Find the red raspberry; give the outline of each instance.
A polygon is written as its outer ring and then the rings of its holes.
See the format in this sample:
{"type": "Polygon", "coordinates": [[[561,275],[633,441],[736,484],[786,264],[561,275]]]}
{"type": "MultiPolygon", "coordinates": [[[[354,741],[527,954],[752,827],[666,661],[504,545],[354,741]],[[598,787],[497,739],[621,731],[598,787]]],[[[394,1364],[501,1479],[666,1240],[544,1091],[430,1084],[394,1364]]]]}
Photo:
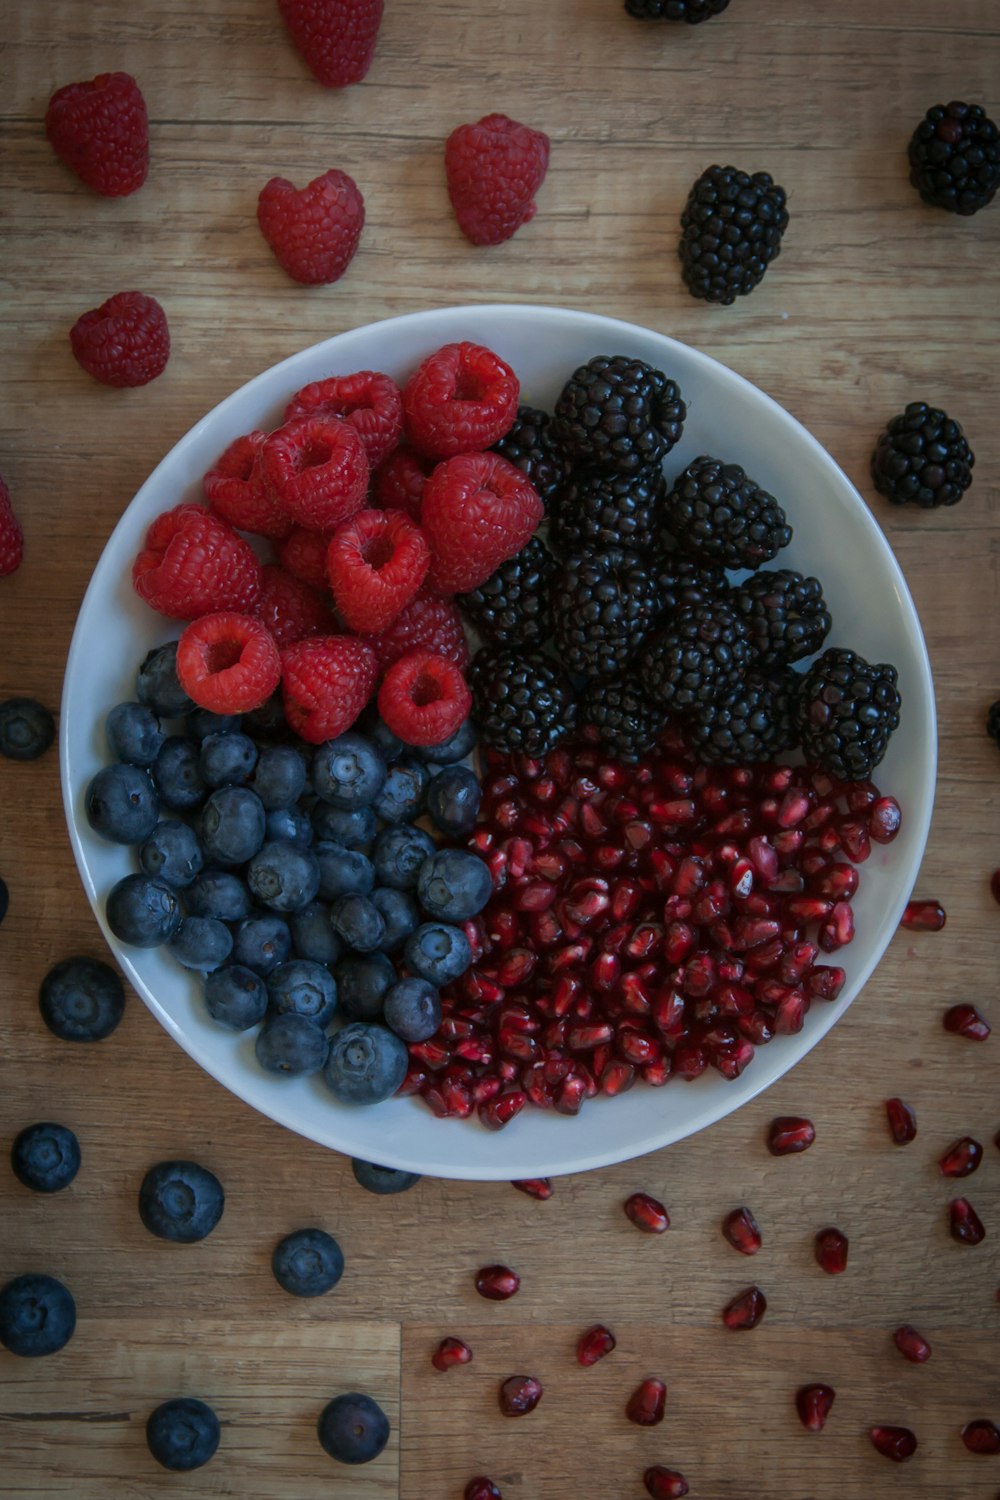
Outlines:
{"type": "Polygon", "coordinates": [[[200,706],[214,713],[225,714],[249,712],[262,706],[276,689],[281,678],[281,661],[278,648],[270,633],[259,620],[241,613],[221,612],[204,615],[186,627],[179,638],[176,662],[178,679],[185,692],[200,706]]]}
{"type": "Polygon", "coordinates": [[[216,611],[254,612],[261,585],[261,567],[249,544],[225,523],[198,504],[184,503],[160,515],[148,529],[143,550],[136,556],[132,571],[133,588],[155,610],[173,619],[192,620],[216,611]]]}
{"type": "Polygon", "coordinates": [[[203,478],[203,490],[212,511],[233,527],[278,541],[288,535],[293,525],[291,518],[283,511],[263,480],[259,465],[259,453],[267,435],[263,431],[256,430],[238,438],[229,446],[203,478]]]}
{"type": "Polygon", "coordinates": [[[276,550],[280,561],[287,571],[303,582],[318,590],[327,590],[326,556],[330,538],[330,533],[316,531],[300,526],[294,526],[288,536],[276,544],[276,550]]]}
{"type": "Polygon", "coordinates": [[[451,736],[468,715],[472,701],[471,693],[460,668],[446,658],[431,652],[413,651],[400,658],[387,670],[378,694],[378,709],[386,725],[407,744],[418,746],[435,746],[451,736]]]}
{"type": "Polygon", "coordinates": [[[330,170],[312,180],[305,188],[298,190],[286,179],[274,176],[259,194],[257,214],[260,229],[279,263],[289,276],[304,284],[315,285],[335,282],[344,274],[357,249],[365,218],[364,200],[354,181],[346,174],[337,170],[330,170]]]}
{"type": "Polygon", "coordinates": [[[412,445],[422,452],[441,458],[489,448],[509,430],[516,415],[520,388],[513,370],[492,351],[471,342],[447,344],[423,361],[402,390],[407,432],[412,445]]]}
{"type": "Polygon", "coordinates": [[[438,465],[425,487],[421,522],[431,548],[432,557],[428,585],[444,593],[468,592],[486,581],[498,567],[526,544],[542,519],[544,508],[539,495],[523,472],[496,453],[465,454],[438,465]]]}
{"type": "Polygon", "coordinates": [[[145,182],[149,160],[148,121],[145,100],[134,78],[123,72],[100,74],[91,81],[71,84],[56,91],[49,101],[45,118],[45,132],[57,155],[90,189],[103,196],[125,196],[137,190],[145,182]]]}
{"type": "Polygon", "coordinates": [[[89,311],[80,317],[69,332],[72,352],[83,369],[102,383],[115,387],[136,387],[146,384],[161,374],[168,361],[170,350],[170,335],[164,310],[156,300],[139,292],[134,291],[115,294],[98,308],[89,311]]]}
{"type": "Polygon", "coordinates": [[[315,531],[332,530],[363,506],[367,490],[368,467],[363,444],[355,429],[339,417],[302,418],[279,428],[268,436],[261,448],[260,459],[262,475],[282,508],[295,521],[315,531]]]}
{"type": "Polygon", "coordinates": [[[445,162],[448,190],[460,229],[474,245],[494,245],[506,240],[535,215],[534,197],[546,174],[549,158],[549,137],[500,114],[490,114],[474,124],[464,124],[451,133],[445,146],[445,162]]]}
{"type": "Polygon", "coordinates": [[[318,81],[326,87],[341,87],[361,81],[366,75],[373,58],[383,11],[383,0],[278,0],[278,6],[295,46],[318,81]]]}
{"type": "Polygon", "coordinates": [[[357,431],[364,446],[370,469],[374,469],[398,444],[402,430],[402,399],[400,389],[391,378],[378,372],[362,371],[350,375],[333,377],[307,385],[293,396],[284,413],[284,422],[307,416],[338,416],[348,421],[357,431]]]}
{"type": "Polygon", "coordinates": [[[336,631],[337,624],[332,611],[323,595],[279,565],[265,565],[262,570],[261,590],[254,614],[263,622],[281,650],[301,639],[318,635],[330,635],[336,631]]]}
{"type": "Polygon", "coordinates": [[[445,657],[462,668],[467,667],[470,657],[467,640],[461,617],[451,601],[423,589],[399,614],[386,631],[365,637],[366,641],[375,651],[380,667],[385,668],[407,653],[420,649],[445,657]]]}
{"type": "Polygon", "coordinates": [[[319,744],[344,732],[355,722],[370,698],[377,676],[377,662],[373,650],[355,636],[326,636],[301,640],[281,652],[283,702],[288,723],[301,738],[312,744],[319,744]]]}
{"type": "Polygon", "coordinates": [[[432,471],[436,461],[405,447],[397,447],[380,465],[371,478],[373,497],[380,508],[401,510],[419,523],[424,484],[432,471]]]}
{"type": "Polygon", "coordinates": [[[327,574],[337,608],[344,621],[355,632],[378,632],[388,627],[404,606],[412,600],[424,579],[430,563],[430,550],[422,532],[403,512],[366,509],[359,512],[335,531],[327,552],[327,574]]]}
{"type": "Polygon", "coordinates": [[[18,569],[23,559],[24,542],[22,528],[14,512],[9,491],[2,477],[0,477],[0,577],[8,576],[18,569]]]}

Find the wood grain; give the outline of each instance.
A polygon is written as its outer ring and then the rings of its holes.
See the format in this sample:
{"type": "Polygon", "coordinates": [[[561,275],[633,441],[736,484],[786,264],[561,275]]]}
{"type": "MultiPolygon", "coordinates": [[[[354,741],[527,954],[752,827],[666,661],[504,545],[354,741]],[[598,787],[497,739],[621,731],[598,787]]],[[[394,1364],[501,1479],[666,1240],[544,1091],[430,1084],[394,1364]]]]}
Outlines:
{"type": "Polygon", "coordinates": [[[766,1096],[692,1140],[634,1163],[561,1180],[545,1205],[502,1186],[425,1180],[404,1198],[379,1200],[358,1190],[347,1162],[262,1120],[196,1068],[133,997],[119,1031],[100,1047],[67,1047],[44,1031],[34,1000],[44,971],[66,953],[103,951],[68,849],[54,753],[34,765],[0,764],[0,864],[12,901],[0,934],[0,1079],[5,1145],[23,1124],[53,1115],[79,1132],[85,1165],[71,1188],[47,1202],[0,1170],[0,1278],[39,1268],[66,1278],[80,1305],[80,1331],[65,1353],[35,1364],[0,1355],[0,1494],[15,1500],[130,1500],[180,1489],[148,1459],[141,1427],[152,1405],[183,1390],[212,1401],[226,1425],[218,1459],[183,1482],[185,1493],[296,1500],[315,1494],[457,1500],[472,1474],[490,1472],[508,1500],[632,1500],[647,1462],[671,1463],[709,1500],[838,1500],[844,1496],[985,1500],[1000,1488],[998,1463],[966,1453],[958,1429],[975,1415],[1000,1420],[1000,1231],[998,923],[986,880],[1000,861],[997,751],[981,731],[986,706],[999,695],[1000,438],[995,417],[1000,207],[961,221],[921,205],[907,181],[905,141],[930,103],[966,97],[1000,114],[1000,19],[995,0],[738,0],[703,28],[639,26],[613,0],[389,1],[375,64],[363,86],[332,94],[314,84],[284,35],[272,0],[52,0],[43,6],[0,0],[0,156],[5,243],[0,272],[0,466],[26,527],[28,562],[0,587],[0,696],[27,692],[55,706],[76,609],[111,528],[150,469],[203,412],[258,371],[326,334],[398,312],[468,301],[532,301],[601,310],[670,333],[725,361],[781,401],[817,435],[870,501],[913,590],[931,652],[940,712],[940,785],[918,893],[944,899],[949,923],[939,935],[903,933],[837,1030],[766,1096]],[[716,160],[769,171],[788,189],[792,218],[781,257],[752,297],[724,311],[692,302],[676,272],[677,218],[693,177],[716,160]],[[440,167],[443,138],[454,125],[498,108],[549,132],[554,146],[537,218],[506,245],[477,252],[456,231],[440,167]],[[135,73],[150,104],[153,169],[141,193],[120,202],[96,200],[52,156],[40,123],[53,88],[115,67],[135,73]],[[311,291],[289,283],[271,259],[253,218],[258,188],[276,172],[301,182],[334,165],[356,176],[369,210],[362,248],[340,284],[311,291]],[[977,454],[975,483],[959,507],[925,515],[893,510],[872,494],[866,463],[879,427],[909,400],[925,398],[961,418],[977,454]],[[113,392],[85,378],[70,357],[66,330],[81,312],[131,285],[158,296],[169,313],[174,347],[166,374],[141,391],[113,392]],[[227,1214],[211,1239],[189,1250],[150,1240],[134,1211],[139,1181],[151,1161],[182,1153],[216,1169],[227,1186],[227,1214]],[[322,1401],[358,1381],[393,1417],[394,1445],[379,1463],[352,1473],[326,1463],[312,1431],[322,1401]],[[268,1256],[280,1235],[311,1222],[338,1234],[349,1266],[337,1290],[318,1304],[295,1304],[275,1287],[268,1256]],[[964,1132],[986,1142],[986,1162],[966,1187],[989,1232],[975,1250],[949,1240],[937,1156],[964,1132]],[[762,1143],[767,1120],[781,1112],[810,1113],[819,1137],[805,1157],[774,1161],[762,1143]],[[625,1423],[621,1408],[637,1380],[655,1372],[670,1386],[666,1422],[649,1433],[625,1423]],[[769,1296],[767,1320],[752,1335],[727,1335],[717,1317],[728,1296],[755,1279],[769,1296]],[[517,1422],[499,1416],[495,1388],[510,1372],[538,1373],[547,1391],[536,1413],[517,1422]],[[798,1383],[827,1378],[839,1392],[826,1432],[807,1437],[792,1410],[798,1383]],[[737,1259],[717,1231],[726,1210],[747,1202],[764,1228],[765,1248],[753,1262],[737,1259]],[[911,1424],[921,1448],[902,1473],[874,1454],[864,1433],[874,1420],[911,1424]],[[620,1204],[637,1187],[663,1196],[674,1225],[660,1240],[637,1235],[620,1204]],[[985,1047],[945,1035],[939,1015],[955,999],[974,999],[995,1025],[985,1047]],[[476,1267],[498,1259],[522,1272],[519,1297],[490,1307],[471,1288],[476,1267]],[[851,1236],[849,1271],[827,1278],[812,1261],[812,1234],[831,1222],[851,1236]],[[905,1151],[889,1145],[881,1101],[895,1092],[915,1105],[921,1134],[905,1151]],[[572,1359],[577,1333],[597,1319],[615,1329],[619,1349],[592,1371],[572,1359]],[[889,1338],[901,1321],[913,1321],[934,1345],[927,1367],[906,1366],[889,1338]],[[445,1331],[469,1338],[474,1364],[440,1376],[428,1356],[445,1331]]]}

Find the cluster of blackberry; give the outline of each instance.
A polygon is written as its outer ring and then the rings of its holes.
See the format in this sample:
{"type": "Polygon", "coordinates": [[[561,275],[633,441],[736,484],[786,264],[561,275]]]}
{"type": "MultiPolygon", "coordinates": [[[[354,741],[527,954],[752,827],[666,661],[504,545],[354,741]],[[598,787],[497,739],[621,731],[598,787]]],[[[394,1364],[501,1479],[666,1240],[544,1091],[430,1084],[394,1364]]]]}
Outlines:
{"type": "Polygon", "coordinates": [[[525,472],[562,475],[547,491],[547,541],[537,535],[482,586],[457,601],[485,641],[472,666],[473,714],[485,743],[538,757],[573,729],[595,733],[614,757],[635,762],[655,744],[669,722],[681,728],[693,753],[704,762],[743,765],[764,761],[801,745],[808,758],[844,780],[864,779],[879,762],[900,716],[895,668],[870,664],[851,650],[829,648],[802,674],[792,666],[819,652],[832,624],[819,581],[789,569],[768,567],[793,536],[780,503],[736,465],[701,455],[667,483],[661,465],[682,434],[687,409],[676,383],[641,361],[623,356],[597,356],[570,376],[551,417],[525,409],[518,420],[533,442],[517,443],[525,472]]]}

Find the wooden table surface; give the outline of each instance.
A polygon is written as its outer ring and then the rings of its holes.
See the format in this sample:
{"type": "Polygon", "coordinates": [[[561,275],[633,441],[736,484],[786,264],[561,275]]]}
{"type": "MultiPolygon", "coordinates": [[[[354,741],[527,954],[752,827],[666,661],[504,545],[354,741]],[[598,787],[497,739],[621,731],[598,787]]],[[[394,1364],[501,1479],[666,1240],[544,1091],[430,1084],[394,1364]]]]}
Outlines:
{"type": "Polygon", "coordinates": [[[71,1047],[47,1033],[35,1004],[40,978],[63,955],[105,952],[68,849],[54,750],[34,764],[0,763],[0,869],[12,892],[0,939],[0,1090],[4,1150],[22,1125],[53,1116],[78,1131],[85,1163],[73,1187],[50,1200],[30,1193],[0,1168],[0,1280],[34,1269],[64,1277],[78,1299],[79,1332],[61,1355],[29,1362],[0,1353],[0,1493],[21,1500],[133,1500],[160,1495],[458,1500],[472,1474],[490,1473],[508,1500],[633,1500],[647,1463],[671,1464],[708,1500],[989,1497],[1000,1491],[1000,1460],[969,1455],[958,1434],[971,1417],[1000,1418],[1000,1060],[999,917],[987,876],[1000,863],[998,750],[982,733],[986,706],[1000,694],[997,370],[1000,203],[968,221],[924,207],[907,181],[905,142],[926,107],[958,96],[1000,113],[1000,11],[993,0],[734,0],[726,15],[699,28],[635,24],[615,0],[388,0],[376,60],[364,85],[329,93],[312,80],[285,37],[272,0],[4,0],[0,137],[4,241],[0,314],[0,466],[25,524],[27,561],[0,589],[0,697],[29,693],[56,707],[75,611],[113,525],[148,472],[195,420],[249,377],[321,337],[389,314],[468,301],[535,301],[607,312],[670,333],[720,358],[782,402],[819,437],[868,499],[904,570],[926,629],[940,710],[940,780],[919,894],[943,900],[949,920],[940,934],[899,933],[873,979],[833,1033],[766,1096],[691,1140],[641,1160],[560,1181],[546,1204],[499,1185],[425,1180],[400,1199],[376,1199],[356,1187],[347,1161],[262,1119],[197,1068],[133,996],[120,1029],[100,1047],[71,1047]],[[690,183],[713,160],[769,171],[788,189],[792,216],[782,255],[753,296],[726,310],[692,301],[676,269],[677,220],[690,183]],[[549,133],[553,150],[535,221],[502,247],[477,251],[458,234],[443,187],[442,142],[456,124],[499,109],[549,133]],[[137,76],[150,107],[152,166],[146,187],[123,201],[97,199],[53,158],[41,122],[55,87],[121,67],[137,76]],[[333,166],[354,175],[369,213],[360,251],[340,284],[305,290],[278,270],[255,226],[257,191],[275,173],[301,183],[333,166]],[[977,453],[976,481],[958,508],[926,513],[894,510],[872,493],[866,461],[883,421],[922,397],[961,419],[977,453]],[[81,312],[132,286],[163,301],[174,337],[167,373],[145,389],[117,393],[85,377],[70,355],[66,331],[81,312]],[[177,1155],[204,1161],[225,1181],[227,1213],[212,1238],[190,1251],[151,1239],[135,1214],[136,1186],[152,1161],[177,1155]],[[160,1472],[144,1449],[144,1419],[154,1404],[178,1393],[207,1398],[225,1423],[220,1455],[187,1479],[160,1472]],[[330,1464],[315,1442],[315,1415],[333,1393],[368,1388],[392,1416],[393,1441],[377,1463],[354,1471],[330,1464]],[[268,1256],[282,1233],[317,1222],[338,1235],[349,1267],[337,1291],[316,1303],[290,1300],[272,1281],[268,1256]],[[966,1189],[989,1231],[977,1249],[948,1238],[939,1154],[966,1132],[986,1143],[986,1161],[966,1189]],[[805,1156],[775,1161],[764,1149],[765,1124],[777,1113],[810,1114],[819,1139],[805,1156]],[[496,1410],[497,1381],[518,1370],[542,1377],[547,1395],[533,1418],[509,1423],[496,1410]],[[646,1431],[624,1421],[623,1400],[642,1376],[661,1373],[670,1389],[666,1422],[646,1431]],[[753,1263],[738,1259],[719,1234],[721,1216],[739,1202],[754,1208],[767,1243],[753,1263]],[[753,1279],[769,1296],[767,1321],[743,1338],[720,1326],[721,1305],[753,1279]],[[826,1432],[807,1436],[792,1408],[796,1387],[819,1378],[839,1392],[826,1432]],[[620,1206],[636,1188],[663,1198],[674,1223],[664,1238],[638,1236],[620,1206]],[[876,1421],[911,1425],[921,1446],[904,1470],[877,1456],[865,1432],[876,1421]],[[957,999],[976,1001],[995,1027],[984,1047],[945,1034],[941,1012],[957,999]],[[517,1267],[524,1289],[503,1306],[476,1297],[471,1273],[493,1260],[517,1267]],[[850,1235],[850,1268],[832,1279],[813,1263],[812,1234],[830,1222],[850,1235]],[[575,1338],[597,1319],[616,1331],[618,1351],[592,1371],[575,1365],[575,1338]],[[908,1150],[890,1146],[882,1100],[895,1093],[914,1104],[921,1132],[908,1150]],[[466,1337],[477,1353],[471,1367],[439,1376],[428,1356],[446,1331],[466,1337]],[[901,1322],[914,1322],[934,1345],[926,1367],[905,1364],[889,1334],[901,1322]]]}

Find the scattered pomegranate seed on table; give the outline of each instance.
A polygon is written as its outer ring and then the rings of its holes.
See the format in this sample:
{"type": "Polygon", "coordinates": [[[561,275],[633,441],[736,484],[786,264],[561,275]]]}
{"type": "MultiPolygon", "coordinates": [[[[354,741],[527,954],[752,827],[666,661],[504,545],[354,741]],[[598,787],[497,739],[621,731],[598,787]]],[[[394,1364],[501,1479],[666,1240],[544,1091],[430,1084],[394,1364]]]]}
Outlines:
{"type": "Polygon", "coordinates": [[[735,1296],[723,1309],[722,1318],[726,1327],[733,1331],[741,1331],[755,1328],[761,1321],[766,1311],[767,1305],[764,1293],[756,1286],[751,1286],[735,1296]]]}
{"type": "Polygon", "coordinates": [[[663,1420],[667,1391],[665,1383],[655,1378],[644,1379],[632,1394],[626,1405],[626,1417],[636,1425],[648,1426],[656,1425],[663,1420]]]}
{"type": "Polygon", "coordinates": [[[945,927],[946,915],[943,905],[933,900],[911,900],[905,907],[900,925],[908,930],[937,931],[945,927]]]}
{"type": "Polygon", "coordinates": [[[468,1364],[473,1358],[473,1352],[467,1343],[457,1338],[448,1336],[444,1338],[431,1358],[432,1364],[439,1370],[445,1372],[458,1364],[468,1364]]]}
{"type": "Polygon", "coordinates": [[[908,1144],[916,1137],[917,1131],[916,1117],[912,1108],[899,1097],[887,1099],[885,1106],[891,1136],[897,1146],[908,1144]]]}
{"type": "Polygon", "coordinates": [[[464,1500],[502,1500],[502,1494],[498,1487],[486,1476],[479,1476],[469,1481],[464,1492],[464,1500]]]}
{"type": "Polygon", "coordinates": [[[990,890],[995,900],[1000,904],[1000,868],[993,870],[990,879],[990,890]]]}
{"type": "Polygon", "coordinates": [[[535,1178],[534,1179],[514,1180],[511,1185],[521,1192],[540,1201],[546,1201],[553,1196],[553,1185],[550,1178],[535,1178]]]}
{"type": "Polygon", "coordinates": [[[646,1469],[644,1476],[644,1485],[652,1500],[682,1500],[689,1492],[689,1487],[684,1477],[680,1472],[657,1465],[646,1469]]]}
{"type": "Polygon", "coordinates": [[[896,1462],[903,1462],[912,1457],[917,1448],[917,1438],[911,1430],[904,1427],[884,1425],[876,1425],[871,1428],[869,1434],[872,1444],[880,1454],[896,1462]]]}
{"type": "Polygon", "coordinates": [[[755,1255],[762,1247],[762,1235],[756,1220],[748,1208],[740,1207],[730,1212],[723,1221],[722,1233],[731,1246],[742,1254],[749,1256],[755,1255]]]}
{"type": "Polygon", "coordinates": [[[669,1216],[663,1204],[649,1195],[642,1192],[636,1192],[629,1197],[623,1205],[626,1215],[637,1228],[651,1234],[659,1234],[665,1232],[670,1226],[669,1216]]]}
{"type": "Polygon", "coordinates": [[[835,1399],[835,1390],[822,1382],[800,1387],[796,1394],[796,1407],[800,1420],[807,1431],[818,1433],[824,1428],[835,1399]]]}
{"type": "Polygon", "coordinates": [[[943,1018],[943,1025],[947,1031],[973,1041],[983,1042],[990,1036],[991,1027],[975,1006],[968,1003],[960,1003],[953,1006],[946,1011],[943,1018]]]}
{"type": "Polygon", "coordinates": [[[901,1354],[911,1363],[921,1364],[930,1359],[932,1351],[929,1343],[912,1325],[902,1325],[895,1330],[893,1336],[894,1343],[901,1354]]]}
{"type": "Polygon", "coordinates": [[[815,1256],[818,1266],[827,1273],[833,1275],[842,1273],[846,1268],[848,1259],[849,1241],[841,1231],[833,1226],[817,1232],[815,1239],[815,1256]]]}
{"type": "Polygon", "coordinates": [[[989,1419],[977,1419],[966,1424],[961,1433],[962,1440],[966,1448],[972,1453],[991,1456],[1000,1454],[1000,1427],[989,1419]]]}
{"type": "Polygon", "coordinates": [[[590,1368],[616,1348],[616,1339],[609,1329],[603,1325],[598,1324],[593,1326],[582,1335],[577,1343],[576,1356],[580,1365],[590,1368]]]}
{"type": "Polygon", "coordinates": [[[770,1123],[767,1141],[768,1149],[772,1155],[779,1156],[802,1153],[814,1143],[816,1136],[815,1128],[811,1121],[803,1117],[777,1117],[770,1123]]]}
{"type": "Polygon", "coordinates": [[[961,1178],[973,1174],[978,1168],[983,1158],[983,1146],[971,1137],[966,1136],[956,1141],[940,1159],[939,1168],[942,1174],[949,1178],[961,1178]]]}
{"type": "Polygon", "coordinates": [[[966,1197],[953,1200],[948,1206],[951,1237],[962,1244],[977,1245],[982,1242],[986,1235],[985,1229],[974,1208],[966,1197]]]}
{"type": "Polygon", "coordinates": [[[475,1286],[478,1293],[487,1300],[504,1301],[516,1294],[520,1286],[520,1277],[511,1269],[502,1265],[491,1265],[480,1270],[475,1276],[475,1286]]]}
{"type": "Polygon", "coordinates": [[[516,1417],[533,1411],[541,1399],[543,1392],[542,1384],[534,1377],[518,1375],[507,1378],[500,1387],[499,1401],[502,1412],[509,1417],[516,1417]]]}

